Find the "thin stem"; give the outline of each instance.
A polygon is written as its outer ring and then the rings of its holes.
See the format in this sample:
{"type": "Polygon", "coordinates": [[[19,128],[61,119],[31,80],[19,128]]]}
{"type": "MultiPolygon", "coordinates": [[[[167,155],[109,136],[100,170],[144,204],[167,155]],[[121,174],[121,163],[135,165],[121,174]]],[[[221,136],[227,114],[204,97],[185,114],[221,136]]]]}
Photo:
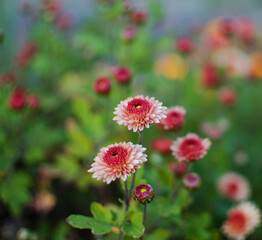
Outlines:
{"type": "Polygon", "coordinates": [[[122,240],[123,235],[123,231],[121,229],[118,237],[118,240],[122,240]]]}
{"type": "MultiPolygon", "coordinates": [[[[147,204],[144,204],[143,207],[143,226],[145,226],[146,216],[147,204]]],[[[143,234],[140,238],[140,240],[143,240],[144,232],[143,234]]]]}
{"type": "Polygon", "coordinates": [[[141,145],[142,145],[143,135],[143,131],[139,131],[138,134],[139,132],[139,140],[138,144],[141,145]]]}
{"type": "MultiPolygon", "coordinates": [[[[129,201],[129,195],[128,190],[127,181],[124,182],[125,190],[125,213],[128,211],[130,199],[129,201]]],[[[118,237],[118,240],[122,240],[123,234],[123,232],[121,228],[122,226],[122,225],[121,223],[120,230],[118,237]]]]}
{"type": "MultiPolygon", "coordinates": [[[[135,182],[136,175],[136,171],[133,175],[131,184],[128,194],[128,200],[126,206],[127,211],[129,208],[131,199],[134,186],[135,182]]],[[[142,144],[143,136],[143,131],[139,131],[138,134],[139,132],[139,139],[138,144],[142,145],[140,144],[142,144]]]]}
{"type": "Polygon", "coordinates": [[[124,182],[125,188],[125,214],[128,210],[129,206],[129,194],[128,190],[127,181],[124,182]]]}
{"type": "Polygon", "coordinates": [[[143,209],[143,225],[145,225],[146,217],[147,204],[144,204],[143,209]]]}

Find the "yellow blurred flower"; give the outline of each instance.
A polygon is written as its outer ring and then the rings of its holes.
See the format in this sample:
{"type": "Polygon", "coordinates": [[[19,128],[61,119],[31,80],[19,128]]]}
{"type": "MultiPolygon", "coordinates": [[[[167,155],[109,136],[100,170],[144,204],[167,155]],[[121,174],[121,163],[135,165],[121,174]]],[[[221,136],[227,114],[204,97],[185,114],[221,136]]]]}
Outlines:
{"type": "Polygon", "coordinates": [[[251,56],[252,60],[252,77],[257,78],[262,78],[262,52],[259,52],[255,53],[251,56]]]}
{"type": "Polygon", "coordinates": [[[161,56],[156,60],[155,65],[155,72],[171,80],[183,80],[186,76],[188,70],[188,66],[187,64],[183,58],[177,54],[172,53],[168,53],[161,56]]]}

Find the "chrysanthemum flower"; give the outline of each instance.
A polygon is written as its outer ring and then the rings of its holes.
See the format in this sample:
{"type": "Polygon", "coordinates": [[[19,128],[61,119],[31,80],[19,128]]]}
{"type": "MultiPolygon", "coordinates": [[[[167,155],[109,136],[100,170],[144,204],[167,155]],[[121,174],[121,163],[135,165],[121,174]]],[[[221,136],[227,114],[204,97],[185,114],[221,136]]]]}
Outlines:
{"type": "Polygon", "coordinates": [[[245,200],[249,197],[250,193],[250,188],[249,183],[246,178],[236,173],[231,172],[225,174],[221,177],[219,178],[217,186],[218,187],[218,191],[225,197],[231,200],[236,201],[240,201],[245,200]]]}
{"type": "Polygon", "coordinates": [[[226,221],[223,225],[222,228],[223,233],[230,238],[238,240],[243,240],[247,237],[246,236],[253,232],[253,231],[260,223],[260,213],[258,208],[253,204],[249,202],[244,202],[231,209],[228,213],[228,217],[226,221]]]}
{"type": "Polygon", "coordinates": [[[189,161],[194,161],[203,158],[206,154],[211,144],[211,143],[208,138],[204,139],[199,138],[196,134],[189,133],[191,134],[187,134],[184,138],[179,138],[175,141],[173,143],[171,146],[171,150],[176,159],[181,162],[184,161],[188,162],[189,161]]]}
{"type": "Polygon", "coordinates": [[[186,112],[186,110],[182,107],[177,106],[175,107],[169,108],[167,111],[166,118],[161,120],[160,123],[160,127],[161,127],[166,130],[180,130],[182,127],[184,123],[184,119],[186,112]]]}
{"type": "Polygon", "coordinates": [[[143,131],[144,127],[149,128],[150,125],[154,123],[159,123],[161,119],[166,118],[166,107],[163,107],[161,102],[158,101],[153,98],[145,97],[141,95],[134,98],[128,98],[120,103],[115,109],[114,115],[117,115],[113,119],[120,125],[128,126],[128,130],[133,129],[134,132],[138,131],[143,131]]]}
{"type": "Polygon", "coordinates": [[[92,178],[97,178],[98,180],[102,180],[108,184],[112,181],[114,181],[118,178],[121,178],[124,182],[131,174],[135,173],[136,169],[139,169],[141,164],[147,161],[147,155],[145,154],[146,148],[144,148],[140,145],[135,145],[130,142],[125,142],[121,143],[118,143],[110,145],[101,149],[97,156],[95,157],[94,162],[91,166],[93,167],[87,171],[94,173],[92,178]]]}

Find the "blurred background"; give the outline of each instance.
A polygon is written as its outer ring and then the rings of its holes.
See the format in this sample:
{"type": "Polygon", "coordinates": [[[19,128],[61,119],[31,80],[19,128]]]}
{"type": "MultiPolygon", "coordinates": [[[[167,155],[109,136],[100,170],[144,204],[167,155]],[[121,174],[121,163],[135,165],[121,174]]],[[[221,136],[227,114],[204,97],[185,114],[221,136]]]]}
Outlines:
{"type": "MultiPolygon", "coordinates": [[[[154,97],[168,107],[183,106],[187,111],[183,126],[175,131],[166,131],[156,126],[145,129],[143,144],[146,148],[149,161],[140,172],[136,183],[148,183],[154,187],[157,199],[148,210],[149,233],[145,236],[145,240],[163,239],[210,240],[227,239],[220,229],[230,208],[239,203],[217,189],[220,176],[232,172],[239,174],[246,180],[250,195],[243,200],[251,200],[262,210],[261,176],[262,160],[261,148],[262,136],[262,104],[260,100],[262,89],[262,42],[261,38],[262,18],[262,2],[258,0],[247,1],[243,0],[202,0],[164,1],[156,0],[134,1],[105,0],[0,0],[0,217],[0,239],[7,240],[47,240],[118,239],[115,232],[102,237],[92,234],[90,230],[75,230],[64,221],[71,214],[81,214],[91,216],[90,205],[94,200],[106,206],[117,216],[122,212],[120,199],[124,189],[119,180],[109,185],[96,180],[87,171],[101,147],[117,142],[126,141],[137,142],[138,135],[112,121],[114,108],[124,99],[141,94],[154,97]],[[212,140],[212,146],[205,158],[194,164],[193,171],[199,174],[202,184],[199,190],[192,192],[185,189],[174,199],[170,199],[170,192],[182,184],[182,180],[188,166],[181,167],[169,151],[170,142],[191,132],[212,140]],[[109,85],[97,84],[100,78],[106,78],[109,85]],[[157,221],[160,216],[162,221],[157,221]]],[[[262,231],[260,226],[248,239],[260,240],[262,231]]],[[[142,208],[133,204],[138,211],[142,208]]],[[[134,239],[128,236],[124,239],[134,239]]]]}

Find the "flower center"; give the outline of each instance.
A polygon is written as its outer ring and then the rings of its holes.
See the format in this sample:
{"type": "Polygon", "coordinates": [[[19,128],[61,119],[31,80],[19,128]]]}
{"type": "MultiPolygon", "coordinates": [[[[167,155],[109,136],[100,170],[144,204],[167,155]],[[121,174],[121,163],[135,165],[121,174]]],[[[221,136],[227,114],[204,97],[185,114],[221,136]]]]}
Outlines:
{"type": "Polygon", "coordinates": [[[143,193],[147,191],[147,189],[145,188],[141,188],[140,192],[143,193]]]}
{"type": "Polygon", "coordinates": [[[234,227],[240,229],[244,227],[246,222],[246,218],[244,214],[240,212],[233,212],[235,213],[231,213],[229,217],[229,220],[234,227]]]}
{"type": "Polygon", "coordinates": [[[199,140],[195,139],[188,139],[186,140],[182,143],[181,148],[185,151],[196,151],[201,149],[201,142],[199,140]]]}
{"type": "Polygon", "coordinates": [[[119,168],[124,167],[122,166],[126,163],[127,157],[127,151],[124,147],[120,146],[114,146],[107,150],[107,151],[105,155],[104,160],[110,167],[115,168],[119,168]]]}
{"type": "Polygon", "coordinates": [[[128,104],[127,109],[130,114],[144,114],[148,113],[150,109],[150,105],[148,101],[144,99],[135,99],[131,100],[128,104]]]}
{"type": "Polygon", "coordinates": [[[237,193],[238,189],[238,185],[235,183],[230,183],[228,186],[228,193],[231,195],[235,195],[237,193]]]}

